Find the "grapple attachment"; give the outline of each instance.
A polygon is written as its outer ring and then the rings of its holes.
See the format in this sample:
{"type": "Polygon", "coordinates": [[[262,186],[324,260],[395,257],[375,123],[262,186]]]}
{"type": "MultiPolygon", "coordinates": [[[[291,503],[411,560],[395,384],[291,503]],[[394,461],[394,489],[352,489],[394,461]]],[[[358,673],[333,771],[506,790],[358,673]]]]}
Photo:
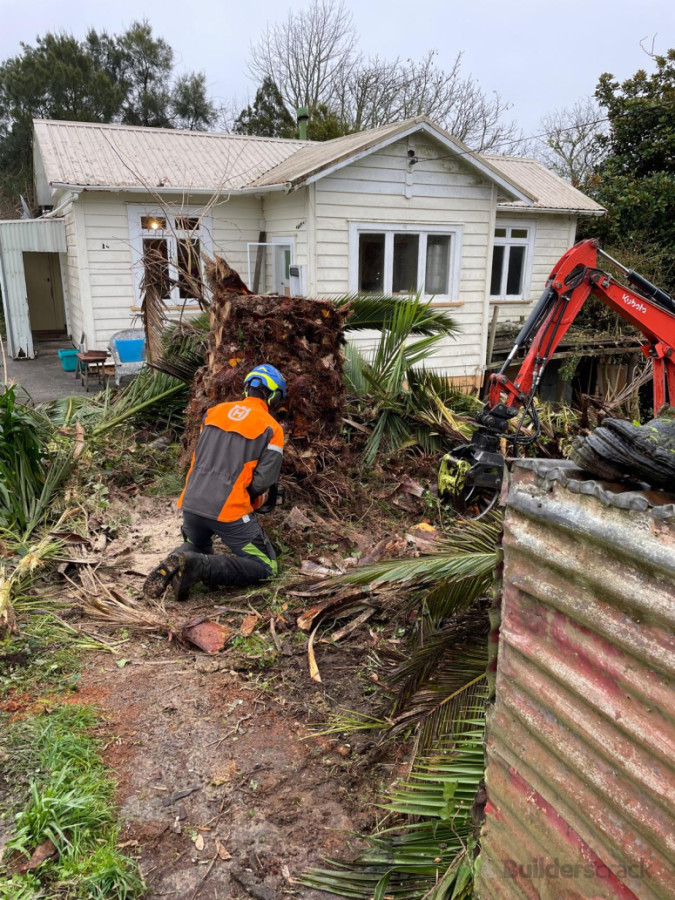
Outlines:
{"type": "Polygon", "coordinates": [[[486,406],[476,417],[478,427],[469,444],[459,446],[454,448],[442,458],[438,479],[438,486],[440,498],[451,503],[461,512],[465,513],[474,510],[480,513],[488,506],[492,506],[502,484],[505,461],[500,449],[500,443],[511,419],[517,414],[518,409],[500,404],[492,408],[486,406]]]}

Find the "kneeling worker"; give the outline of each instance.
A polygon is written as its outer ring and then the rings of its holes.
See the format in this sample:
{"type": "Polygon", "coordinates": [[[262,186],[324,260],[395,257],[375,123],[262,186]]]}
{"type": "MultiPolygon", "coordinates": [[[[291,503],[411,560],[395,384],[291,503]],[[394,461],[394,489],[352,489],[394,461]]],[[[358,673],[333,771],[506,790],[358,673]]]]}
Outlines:
{"type": "Polygon", "coordinates": [[[159,598],[170,582],[177,600],[186,600],[191,586],[200,582],[212,587],[220,585],[250,586],[277,574],[276,554],[253,511],[262,505],[265,492],[277,483],[282,461],[284,438],[283,429],[269,413],[268,407],[278,404],[286,395],[286,383],[280,372],[270,364],[256,366],[245,378],[244,400],[219,404],[207,410],[183,491],[177,503],[183,512],[182,534],[185,541],[149,574],[144,586],[145,596],[159,598]],[[232,552],[233,556],[212,555],[212,539],[216,534],[232,552]]]}

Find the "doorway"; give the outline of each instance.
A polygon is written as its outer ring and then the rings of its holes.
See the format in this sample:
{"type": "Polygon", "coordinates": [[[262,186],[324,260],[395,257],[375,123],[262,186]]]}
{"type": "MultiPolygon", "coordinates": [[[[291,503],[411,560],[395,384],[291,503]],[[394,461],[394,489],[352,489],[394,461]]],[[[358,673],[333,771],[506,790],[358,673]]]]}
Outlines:
{"type": "Polygon", "coordinates": [[[34,340],[52,340],[61,338],[67,335],[67,326],[59,253],[33,252],[24,252],[23,257],[27,297],[31,330],[34,340]]]}
{"type": "Polygon", "coordinates": [[[290,296],[290,267],[292,263],[292,249],[291,245],[283,244],[274,244],[274,288],[275,292],[283,296],[290,296]]]}

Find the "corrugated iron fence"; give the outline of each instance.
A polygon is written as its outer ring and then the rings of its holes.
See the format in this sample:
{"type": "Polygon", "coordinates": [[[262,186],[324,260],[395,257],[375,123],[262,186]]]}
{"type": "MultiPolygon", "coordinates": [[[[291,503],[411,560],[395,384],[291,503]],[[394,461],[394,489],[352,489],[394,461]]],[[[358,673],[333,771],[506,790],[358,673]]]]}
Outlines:
{"type": "Polygon", "coordinates": [[[477,885],[477,897],[490,900],[497,898],[675,898],[675,701],[672,678],[675,660],[675,507],[663,495],[629,492],[612,493],[584,478],[571,464],[533,461],[516,466],[510,487],[504,538],[504,577],[495,702],[488,717],[486,784],[488,796],[477,885]]]}

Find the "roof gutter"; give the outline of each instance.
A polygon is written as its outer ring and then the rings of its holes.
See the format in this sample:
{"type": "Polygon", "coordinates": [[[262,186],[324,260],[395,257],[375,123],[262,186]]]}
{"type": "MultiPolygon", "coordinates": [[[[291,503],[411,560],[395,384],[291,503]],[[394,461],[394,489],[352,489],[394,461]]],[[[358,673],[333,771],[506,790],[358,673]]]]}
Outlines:
{"type": "Polygon", "coordinates": [[[221,194],[226,195],[243,195],[282,191],[286,189],[286,184],[234,189],[228,189],[221,187],[201,187],[195,188],[159,186],[144,186],[130,185],[126,186],[114,185],[91,185],[56,182],[50,182],[50,187],[54,190],[69,190],[76,194],[87,192],[131,193],[175,195],[180,196],[221,194]]]}
{"type": "Polygon", "coordinates": [[[505,204],[497,204],[497,212],[501,211],[510,213],[521,213],[529,215],[540,213],[572,214],[583,215],[598,217],[605,215],[607,211],[605,208],[594,210],[580,208],[560,207],[528,207],[522,206],[518,207],[505,204]]]}

